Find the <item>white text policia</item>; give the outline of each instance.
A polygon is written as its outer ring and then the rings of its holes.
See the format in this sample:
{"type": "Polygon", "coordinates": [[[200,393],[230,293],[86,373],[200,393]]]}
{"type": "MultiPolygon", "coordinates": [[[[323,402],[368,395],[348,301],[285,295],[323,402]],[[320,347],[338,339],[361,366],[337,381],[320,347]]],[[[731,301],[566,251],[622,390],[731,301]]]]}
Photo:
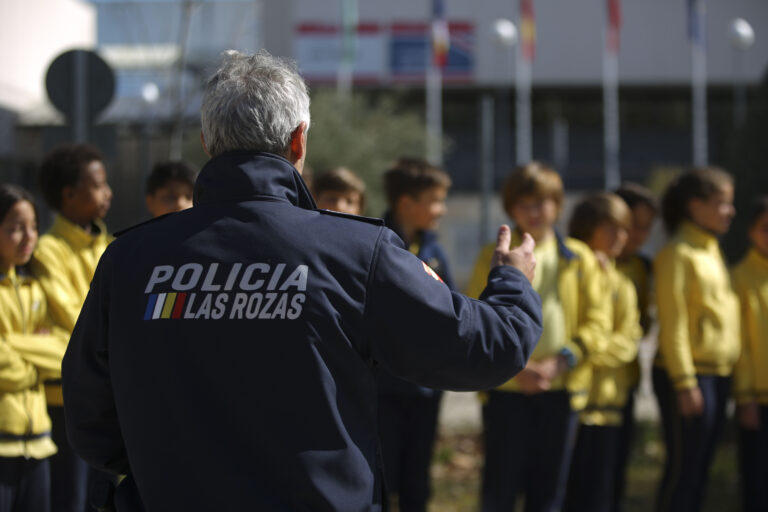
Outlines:
{"type": "Polygon", "coordinates": [[[305,293],[307,285],[308,271],[307,264],[290,267],[286,264],[253,263],[247,264],[239,262],[228,265],[213,262],[206,265],[198,263],[186,263],[180,266],[160,265],[153,268],[144,292],[149,295],[144,320],[171,319],[295,319],[300,315],[306,298],[305,293]]]}

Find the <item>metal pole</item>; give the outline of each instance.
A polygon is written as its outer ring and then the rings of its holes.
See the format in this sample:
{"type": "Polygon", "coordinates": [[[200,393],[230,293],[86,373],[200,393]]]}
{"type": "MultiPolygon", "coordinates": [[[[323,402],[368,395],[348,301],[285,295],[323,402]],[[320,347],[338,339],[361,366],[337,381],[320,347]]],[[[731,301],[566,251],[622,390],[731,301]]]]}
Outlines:
{"type": "Polygon", "coordinates": [[[692,115],[693,137],[693,165],[698,166],[706,166],[708,162],[707,108],[707,67],[706,42],[706,21],[704,0],[694,0],[693,13],[699,31],[695,36],[691,46],[692,70],[692,88],[693,108],[692,115]]]}
{"type": "Polygon", "coordinates": [[[357,0],[341,0],[341,5],[342,9],[341,16],[342,23],[341,46],[341,51],[338,70],[337,71],[337,93],[338,97],[346,97],[351,93],[353,84],[353,76],[356,53],[356,48],[357,30],[359,21],[357,0]]]}
{"type": "Polygon", "coordinates": [[[531,94],[531,85],[532,75],[531,62],[525,54],[526,48],[526,35],[523,20],[522,3],[518,3],[518,25],[523,33],[521,44],[517,45],[515,73],[516,85],[516,164],[521,165],[529,163],[532,159],[532,133],[531,94]]]}
{"type": "Polygon", "coordinates": [[[178,160],[182,159],[184,130],[184,117],[185,103],[183,83],[183,74],[186,68],[187,52],[190,26],[192,13],[195,6],[193,0],[183,0],[179,39],[180,54],[178,60],[171,104],[174,110],[174,119],[170,143],[169,159],[174,160],[178,160]]]}
{"type": "Polygon", "coordinates": [[[482,95],[480,108],[481,112],[481,153],[482,157],[480,179],[480,227],[479,232],[481,245],[485,243],[491,238],[490,223],[490,204],[493,185],[494,169],[494,98],[490,92],[487,92],[482,95]]]}
{"type": "Polygon", "coordinates": [[[606,43],[603,54],[603,102],[604,124],[604,186],[606,190],[614,190],[621,184],[620,163],[620,135],[619,112],[618,75],[618,56],[616,52],[609,50],[606,43]]]}
{"type": "Polygon", "coordinates": [[[73,89],[73,113],[71,121],[72,125],[74,142],[79,143],[88,141],[88,126],[89,122],[88,101],[88,96],[87,69],[88,65],[86,52],[82,51],[74,51],[74,58],[73,89]]]}
{"type": "Polygon", "coordinates": [[[736,48],[734,58],[735,71],[734,74],[734,127],[739,128],[744,124],[747,114],[747,103],[746,86],[744,82],[744,50],[736,48]]]}
{"type": "Polygon", "coordinates": [[[442,138],[442,75],[441,70],[430,60],[426,80],[427,126],[426,149],[427,160],[433,164],[442,167],[443,163],[442,138]]]}
{"type": "Polygon", "coordinates": [[[531,92],[531,64],[518,52],[516,72],[516,161],[518,165],[524,165],[532,160],[532,133],[531,92]]]}

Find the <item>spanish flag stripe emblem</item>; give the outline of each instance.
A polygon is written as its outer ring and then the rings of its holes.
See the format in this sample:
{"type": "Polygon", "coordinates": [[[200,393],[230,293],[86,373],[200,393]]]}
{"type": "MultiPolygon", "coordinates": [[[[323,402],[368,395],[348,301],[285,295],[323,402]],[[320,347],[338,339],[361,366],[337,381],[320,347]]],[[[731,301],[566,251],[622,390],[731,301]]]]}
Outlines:
{"type": "Polygon", "coordinates": [[[157,299],[157,294],[151,294],[148,301],[147,306],[145,311],[144,320],[148,320],[152,319],[153,314],[155,306],[157,299]]]}
{"type": "Polygon", "coordinates": [[[153,314],[152,319],[156,319],[160,318],[163,308],[167,293],[159,293],[155,306],[153,314]]]}
{"type": "Polygon", "coordinates": [[[180,318],[182,313],[184,304],[185,304],[187,293],[185,292],[180,292],[177,296],[175,305],[173,309],[172,318],[176,319],[180,318]]]}
{"type": "Polygon", "coordinates": [[[170,318],[173,308],[177,294],[174,292],[167,294],[166,300],[162,311],[161,318],[166,319],[170,318]]]}

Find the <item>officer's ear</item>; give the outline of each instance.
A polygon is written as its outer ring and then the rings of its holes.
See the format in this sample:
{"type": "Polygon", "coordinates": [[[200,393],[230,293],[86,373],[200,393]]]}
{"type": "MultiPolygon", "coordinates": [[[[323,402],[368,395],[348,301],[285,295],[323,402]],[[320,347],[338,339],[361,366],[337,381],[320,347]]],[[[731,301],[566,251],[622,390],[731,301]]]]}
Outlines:
{"type": "Polygon", "coordinates": [[[306,154],[307,140],[307,122],[301,122],[297,128],[291,133],[290,143],[286,157],[294,166],[301,173],[303,169],[306,154]]]}
{"type": "Polygon", "coordinates": [[[200,135],[200,139],[202,147],[205,153],[210,157],[211,157],[211,155],[207,147],[207,145],[205,141],[204,135],[201,129],[200,135]]]}

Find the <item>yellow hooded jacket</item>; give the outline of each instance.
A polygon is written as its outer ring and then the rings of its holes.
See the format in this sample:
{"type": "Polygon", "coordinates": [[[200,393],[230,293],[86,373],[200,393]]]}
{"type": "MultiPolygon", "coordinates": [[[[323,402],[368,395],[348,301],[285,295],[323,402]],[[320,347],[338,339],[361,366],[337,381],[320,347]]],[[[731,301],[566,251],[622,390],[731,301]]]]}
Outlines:
{"type": "MultiPolygon", "coordinates": [[[[557,295],[562,308],[562,317],[564,322],[563,337],[547,347],[537,347],[531,358],[536,360],[560,354],[565,355],[573,367],[562,384],[571,394],[571,405],[574,410],[581,410],[586,406],[591,377],[592,367],[584,362],[588,355],[605,351],[609,343],[608,335],[611,323],[607,310],[601,304],[603,297],[599,266],[590,248],[580,241],[556,235],[557,253],[557,295]]],[[[489,244],[482,249],[477,259],[467,292],[470,297],[478,297],[486,285],[495,244],[489,244]]],[[[513,379],[498,389],[504,391],[516,391],[518,387],[513,379]]],[[[519,233],[514,232],[511,247],[519,245],[521,238],[519,233]]],[[[552,388],[557,389],[557,381],[552,388]]]]}
{"type": "Polygon", "coordinates": [[[659,349],[655,364],[666,370],[673,385],[678,390],[697,386],[696,375],[730,376],[738,358],[740,349],[739,305],[716,237],[691,223],[686,221],[657,256],[654,263],[654,273],[656,277],[656,297],[659,326],[659,349]]]}
{"type": "Polygon", "coordinates": [[[762,405],[768,405],[768,343],[768,259],[753,248],[732,272],[735,289],[740,299],[741,305],[742,334],[741,339],[742,352],[734,371],[734,392],[739,403],[757,402],[762,405]]]}
{"type": "Polygon", "coordinates": [[[587,361],[592,367],[592,382],[586,409],[580,415],[580,422],[588,425],[615,426],[622,424],[622,411],[633,383],[632,363],[636,360],[638,347],[637,343],[642,333],[640,325],[636,291],[632,282],[617,269],[612,261],[601,273],[604,297],[602,303],[612,320],[612,328],[608,335],[611,340],[605,352],[592,354],[587,361]]]}
{"type": "MultiPolygon", "coordinates": [[[[99,260],[104,251],[113,238],[107,234],[106,226],[99,219],[93,222],[99,233],[90,234],[80,227],[57,214],[50,230],[40,238],[31,263],[32,270],[46,294],[49,306],[50,315],[54,323],[69,333],[73,330],[88,291],[99,260]]],[[[61,385],[57,382],[46,383],[46,393],[49,405],[62,405],[61,385]]]]}
{"type": "Polygon", "coordinates": [[[28,276],[18,276],[12,268],[7,275],[0,275],[0,334],[0,457],[21,457],[44,458],[55,453],[56,448],[50,437],[51,422],[47,413],[43,380],[49,378],[60,378],[60,367],[68,339],[67,332],[52,326],[47,314],[46,298],[39,284],[28,276]],[[38,334],[43,329],[49,334],[38,334]]]}

